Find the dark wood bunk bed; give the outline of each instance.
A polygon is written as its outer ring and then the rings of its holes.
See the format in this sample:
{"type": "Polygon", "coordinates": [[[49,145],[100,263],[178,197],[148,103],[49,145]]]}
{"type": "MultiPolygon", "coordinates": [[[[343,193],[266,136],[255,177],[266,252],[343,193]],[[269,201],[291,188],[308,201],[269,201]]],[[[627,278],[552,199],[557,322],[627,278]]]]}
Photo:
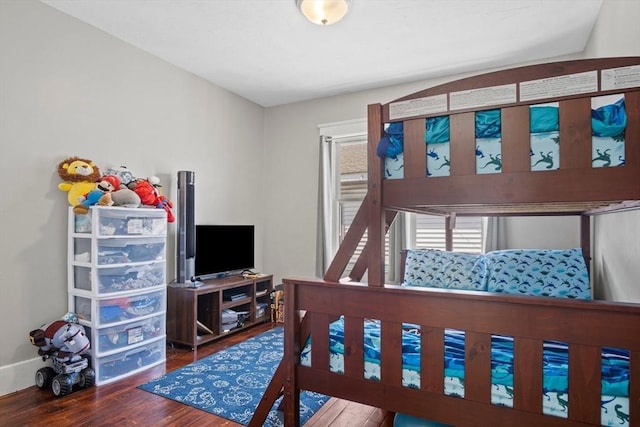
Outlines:
{"type": "Polygon", "coordinates": [[[463,79],[418,92],[384,105],[368,106],[369,186],[365,201],[323,280],[285,278],[285,356],[251,423],[259,426],[271,405],[282,393],[285,425],[299,425],[299,391],[308,390],[455,426],[572,426],[601,425],[601,353],[603,346],[629,350],[628,413],[622,414],[629,426],[640,426],[640,304],[394,286],[384,284],[384,233],[398,211],[435,213],[453,220],[456,215],[580,215],[581,244],[588,266],[590,257],[590,216],[639,207],[640,183],[640,56],[567,61],[522,67],[463,79]],[[628,120],[625,133],[625,164],[619,167],[592,167],[592,97],[623,93],[628,120]],[[529,106],[558,101],[561,164],[558,170],[531,171],[529,106]],[[543,414],[543,342],[549,340],[568,343],[568,404],[566,418],[543,414]],[[474,113],[486,109],[500,109],[502,136],[502,173],[476,174],[474,113]],[[513,337],[513,405],[508,407],[491,404],[491,357],[492,333],[513,337]],[[450,118],[450,177],[426,178],[425,118],[446,115],[450,118]],[[449,328],[464,331],[464,397],[447,395],[443,391],[444,334],[449,328]],[[388,123],[402,121],[404,130],[404,176],[400,179],[384,179],[384,161],[375,153],[388,123]],[[402,323],[420,324],[420,387],[405,387],[402,382],[402,323]],[[380,378],[364,379],[363,319],[377,319],[380,324],[380,378]],[[344,320],[344,372],[330,371],[329,325],[341,316],[344,320]],[[366,247],[347,279],[341,279],[348,262],[365,230],[368,237],[366,247]],[[300,353],[310,335],[312,339],[310,367],[300,364],[300,353]],[[367,283],[358,283],[367,271],[367,283]]]}

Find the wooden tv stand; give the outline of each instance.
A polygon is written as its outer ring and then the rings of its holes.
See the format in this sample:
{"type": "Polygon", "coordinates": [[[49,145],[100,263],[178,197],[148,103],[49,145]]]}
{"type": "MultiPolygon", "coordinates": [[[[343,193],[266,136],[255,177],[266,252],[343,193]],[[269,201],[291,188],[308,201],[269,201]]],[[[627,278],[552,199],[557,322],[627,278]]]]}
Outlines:
{"type": "Polygon", "coordinates": [[[273,275],[261,275],[257,277],[245,277],[238,275],[220,278],[204,280],[202,285],[198,287],[180,287],[168,286],[167,291],[167,340],[171,342],[188,345],[194,350],[200,345],[223,337],[227,335],[247,328],[253,325],[270,320],[270,295],[273,290],[273,275]],[[223,311],[228,309],[238,313],[248,313],[238,322],[233,322],[233,316],[223,311]]]}

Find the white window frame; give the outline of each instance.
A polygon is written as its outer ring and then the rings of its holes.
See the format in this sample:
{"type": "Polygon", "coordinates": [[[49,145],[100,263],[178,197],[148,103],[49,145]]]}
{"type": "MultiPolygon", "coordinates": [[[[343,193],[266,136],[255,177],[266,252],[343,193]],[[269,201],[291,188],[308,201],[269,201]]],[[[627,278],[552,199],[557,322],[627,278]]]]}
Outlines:
{"type": "MultiPolygon", "coordinates": [[[[341,221],[341,204],[348,200],[340,198],[340,169],[337,144],[367,142],[367,119],[354,120],[318,125],[320,136],[329,139],[324,143],[332,145],[325,152],[330,153],[331,175],[331,188],[326,188],[325,201],[329,206],[325,207],[325,216],[329,216],[329,221],[325,221],[325,226],[328,230],[325,243],[325,256],[328,262],[334,257],[344,236],[341,232],[343,227],[341,221]]],[[[414,213],[399,213],[407,215],[405,235],[406,248],[416,248],[417,221],[414,213]]],[[[467,247],[461,247],[456,244],[457,238],[461,234],[454,229],[453,242],[453,250],[477,253],[481,253],[483,249],[484,233],[481,217],[477,217],[479,230],[474,234],[480,234],[480,243],[471,248],[467,247]]],[[[366,231],[359,247],[349,263],[345,273],[350,272],[356,259],[366,240],[366,231]]],[[[437,244],[433,249],[445,249],[445,231],[443,218],[442,233],[442,242],[437,244]]],[[[392,262],[389,252],[389,241],[388,236],[385,241],[386,264],[392,262]]],[[[386,265],[385,271],[388,276],[390,266],[386,265]]],[[[363,179],[366,186],[367,182],[366,174],[363,179]]],[[[420,248],[426,248],[423,244],[420,248]]]]}
{"type": "MultiPolygon", "coordinates": [[[[353,120],[322,124],[318,125],[320,136],[331,140],[325,143],[332,145],[331,149],[325,151],[330,153],[331,175],[330,179],[332,187],[325,199],[329,206],[325,208],[325,214],[329,216],[329,220],[325,221],[328,231],[327,235],[328,239],[325,242],[325,256],[328,261],[333,259],[340,245],[341,237],[340,207],[338,201],[340,186],[340,169],[338,161],[338,151],[335,144],[355,142],[363,139],[367,140],[367,119],[357,119],[353,120]]],[[[363,180],[367,181],[366,174],[363,180]]]]}

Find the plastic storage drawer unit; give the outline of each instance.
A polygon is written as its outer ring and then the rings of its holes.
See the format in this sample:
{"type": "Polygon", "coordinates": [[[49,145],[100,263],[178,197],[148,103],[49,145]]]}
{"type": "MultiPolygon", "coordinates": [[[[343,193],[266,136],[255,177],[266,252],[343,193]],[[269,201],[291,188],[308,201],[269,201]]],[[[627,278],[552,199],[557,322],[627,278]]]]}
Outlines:
{"type": "Polygon", "coordinates": [[[76,214],[70,206],[68,212],[67,282],[68,298],[68,310],[77,314],[81,324],[87,328],[91,343],[91,365],[96,373],[96,384],[111,382],[163,362],[166,354],[166,267],[166,247],[167,213],[164,209],[91,206],[87,214],[76,214]]]}

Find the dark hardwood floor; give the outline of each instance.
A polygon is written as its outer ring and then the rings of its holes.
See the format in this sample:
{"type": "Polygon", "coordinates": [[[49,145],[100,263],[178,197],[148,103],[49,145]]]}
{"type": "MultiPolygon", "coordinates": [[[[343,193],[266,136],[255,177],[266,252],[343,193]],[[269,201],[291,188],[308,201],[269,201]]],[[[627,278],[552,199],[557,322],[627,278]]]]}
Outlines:
{"type": "MultiPolygon", "coordinates": [[[[41,390],[34,386],[0,397],[0,426],[53,426],[57,427],[78,426],[241,426],[236,423],[136,388],[143,383],[258,334],[273,327],[272,323],[265,323],[200,347],[195,352],[186,347],[167,346],[167,359],[165,363],[133,376],[108,384],[77,391],[60,398],[55,398],[50,390],[41,390]]],[[[307,422],[306,427],[342,426],[347,427],[392,427],[392,413],[352,402],[332,398],[307,422]]]]}

